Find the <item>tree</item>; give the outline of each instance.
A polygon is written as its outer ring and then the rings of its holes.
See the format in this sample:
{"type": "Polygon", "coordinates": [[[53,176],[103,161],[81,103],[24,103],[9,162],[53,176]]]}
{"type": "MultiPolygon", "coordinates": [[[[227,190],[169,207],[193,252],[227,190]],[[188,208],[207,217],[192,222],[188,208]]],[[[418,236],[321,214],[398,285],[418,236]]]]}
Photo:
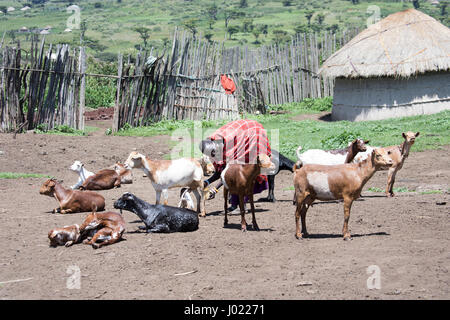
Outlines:
{"type": "Polygon", "coordinates": [[[294,31],[297,33],[305,34],[310,32],[310,29],[308,25],[304,24],[299,24],[294,27],[294,31]]]}
{"type": "Polygon", "coordinates": [[[229,35],[229,39],[231,39],[233,34],[235,34],[239,32],[239,28],[236,26],[229,26],[227,29],[227,31],[229,35]]]}
{"type": "Polygon", "coordinates": [[[192,32],[194,37],[195,37],[197,33],[198,19],[196,18],[191,18],[183,21],[183,27],[184,27],[192,32]]]}
{"type": "Polygon", "coordinates": [[[319,25],[322,25],[325,18],[325,15],[322,13],[320,13],[316,15],[315,19],[319,25]]]}
{"type": "Polygon", "coordinates": [[[253,19],[249,18],[245,18],[243,21],[242,30],[244,32],[251,32],[253,29],[254,28],[253,23],[253,19]]]}
{"type": "Polygon", "coordinates": [[[261,33],[261,29],[257,27],[255,28],[253,28],[252,33],[255,38],[254,44],[259,44],[260,42],[258,40],[259,36],[261,33]]]}
{"type": "Polygon", "coordinates": [[[230,21],[235,19],[239,17],[245,16],[245,13],[239,11],[235,9],[226,9],[225,11],[224,9],[224,14],[225,28],[228,28],[228,25],[230,21]]]}
{"type": "Polygon", "coordinates": [[[419,9],[420,7],[420,5],[419,0],[413,0],[413,5],[415,9],[419,9]]]}
{"type": "Polygon", "coordinates": [[[441,1],[439,4],[440,12],[441,16],[445,16],[447,15],[447,11],[446,11],[448,4],[448,2],[446,1],[441,1]]]}
{"type": "Polygon", "coordinates": [[[209,32],[208,32],[204,34],[204,38],[207,39],[207,40],[210,44],[212,41],[213,33],[209,32]]]}
{"type": "Polygon", "coordinates": [[[333,35],[334,34],[339,30],[339,26],[338,24],[334,24],[332,25],[328,27],[327,26],[327,30],[331,31],[333,35]]]}
{"type": "Polygon", "coordinates": [[[144,43],[144,48],[147,48],[147,42],[150,37],[150,33],[149,35],[150,29],[146,27],[136,27],[132,29],[139,34],[144,43]]]}
{"type": "Polygon", "coordinates": [[[276,29],[272,31],[274,37],[273,38],[274,42],[277,44],[281,44],[288,41],[289,40],[288,33],[284,30],[280,29],[276,29]]]}
{"type": "Polygon", "coordinates": [[[308,25],[312,24],[311,23],[311,19],[314,14],[314,11],[310,10],[308,10],[305,12],[305,16],[308,21],[308,25]]]}
{"type": "Polygon", "coordinates": [[[246,8],[248,7],[248,3],[247,0],[240,0],[239,4],[239,8],[246,8]]]}

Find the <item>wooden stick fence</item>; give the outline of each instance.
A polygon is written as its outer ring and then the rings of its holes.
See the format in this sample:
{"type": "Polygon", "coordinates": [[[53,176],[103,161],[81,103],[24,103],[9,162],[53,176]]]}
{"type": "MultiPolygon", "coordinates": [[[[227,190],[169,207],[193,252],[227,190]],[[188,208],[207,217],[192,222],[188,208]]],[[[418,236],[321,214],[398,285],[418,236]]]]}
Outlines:
{"type": "Polygon", "coordinates": [[[0,132],[14,132],[26,122],[28,130],[34,129],[42,124],[49,130],[58,125],[67,125],[77,129],[84,130],[84,103],[85,74],[86,66],[84,48],[72,49],[67,45],[49,46],[48,50],[45,50],[45,38],[40,43],[32,42],[30,52],[23,58],[19,43],[16,48],[6,47],[0,49],[0,132]]]}

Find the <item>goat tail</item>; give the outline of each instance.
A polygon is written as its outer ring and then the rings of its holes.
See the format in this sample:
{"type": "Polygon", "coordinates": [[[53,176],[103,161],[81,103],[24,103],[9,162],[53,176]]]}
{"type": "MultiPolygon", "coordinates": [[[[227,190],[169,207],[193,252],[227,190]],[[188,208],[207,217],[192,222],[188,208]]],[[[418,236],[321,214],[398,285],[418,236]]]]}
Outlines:
{"type": "Polygon", "coordinates": [[[297,157],[300,161],[300,151],[303,149],[301,148],[303,147],[299,146],[296,151],[297,157]]]}

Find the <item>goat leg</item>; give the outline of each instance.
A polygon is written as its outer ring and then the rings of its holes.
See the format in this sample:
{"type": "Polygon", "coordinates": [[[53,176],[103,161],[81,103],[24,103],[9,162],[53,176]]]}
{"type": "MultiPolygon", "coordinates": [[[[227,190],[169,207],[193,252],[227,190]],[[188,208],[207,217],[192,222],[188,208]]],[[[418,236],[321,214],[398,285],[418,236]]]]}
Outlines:
{"type": "Polygon", "coordinates": [[[353,201],[353,199],[349,198],[344,198],[344,216],[343,235],[343,239],[346,240],[352,240],[350,233],[348,229],[348,224],[350,216],[350,212],[353,201]]]}
{"type": "Polygon", "coordinates": [[[247,230],[247,224],[245,218],[245,211],[244,200],[244,196],[243,194],[239,194],[239,205],[241,216],[241,230],[244,232],[248,231],[247,230]]]}
{"type": "Polygon", "coordinates": [[[228,209],[228,190],[225,186],[224,189],[224,210],[225,212],[224,225],[225,227],[228,223],[228,219],[227,217],[228,209]]]}
{"type": "Polygon", "coordinates": [[[249,198],[250,204],[252,216],[252,222],[253,228],[255,231],[259,231],[260,230],[258,225],[256,221],[255,213],[254,200],[253,193],[252,193],[248,196],[249,198]]]}
{"type": "Polygon", "coordinates": [[[397,174],[397,168],[390,168],[388,172],[388,180],[386,188],[385,193],[387,197],[394,197],[393,186],[395,182],[396,172],[397,174]]]}

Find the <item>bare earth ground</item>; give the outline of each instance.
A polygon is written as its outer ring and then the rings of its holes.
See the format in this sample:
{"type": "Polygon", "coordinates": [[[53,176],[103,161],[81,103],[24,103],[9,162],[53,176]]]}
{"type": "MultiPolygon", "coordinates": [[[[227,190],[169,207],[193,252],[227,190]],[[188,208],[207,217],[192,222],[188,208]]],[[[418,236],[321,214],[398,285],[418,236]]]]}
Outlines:
{"type": "MultiPolygon", "coordinates": [[[[47,234],[51,228],[82,222],[87,213],[63,215],[50,213],[57,201],[37,193],[44,178],[0,180],[0,299],[7,299],[449,299],[450,269],[449,197],[450,145],[438,150],[412,153],[397,177],[396,187],[406,187],[412,190],[443,190],[443,194],[398,193],[395,198],[387,199],[383,194],[366,191],[370,187],[385,188],[386,172],[376,173],[363,190],[364,197],[353,204],[350,225],[353,241],[342,241],[343,203],[317,203],[308,211],[307,222],[311,238],[295,240],[294,210],[291,173],[284,171],[276,177],[276,203],[258,203],[256,215],[261,231],[242,233],[239,229],[239,216],[231,215],[229,227],[223,228],[223,198],[221,193],[213,200],[207,202],[207,217],[200,220],[200,229],[192,233],[160,234],[146,234],[138,232],[139,220],[132,212],[123,211],[127,224],[126,241],[95,250],[90,246],[80,244],[69,247],[49,248],[47,234]],[[381,273],[381,289],[368,290],[367,285],[367,267],[377,265],[381,273]],[[67,289],[67,281],[71,274],[67,272],[71,266],[79,267],[81,274],[81,289],[67,289]]],[[[0,134],[0,171],[47,174],[63,180],[66,187],[75,183],[78,177],[68,169],[74,160],[82,160],[90,171],[97,171],[127,157],[134,148],[154,158],[161,158],[169,152],[168,136],[147,138],[103,136],[103,128],[87,137],[69,137],[31,134],[19,134],[14,141],[11,134],[0,134]]],[[[148,179],[143,177],[141,171],[134,171],[134,184],[100,192],[107,200],[107,210],[113,210],[113,201],[128,190],[151,203],[155,200],[155,193],[148,179]]],[[[169,203],[176,206],[178,189],[169,192],[169,203]]],[[[251,225],[251,216],[247,214],[247,222],[251,225]]]]}

